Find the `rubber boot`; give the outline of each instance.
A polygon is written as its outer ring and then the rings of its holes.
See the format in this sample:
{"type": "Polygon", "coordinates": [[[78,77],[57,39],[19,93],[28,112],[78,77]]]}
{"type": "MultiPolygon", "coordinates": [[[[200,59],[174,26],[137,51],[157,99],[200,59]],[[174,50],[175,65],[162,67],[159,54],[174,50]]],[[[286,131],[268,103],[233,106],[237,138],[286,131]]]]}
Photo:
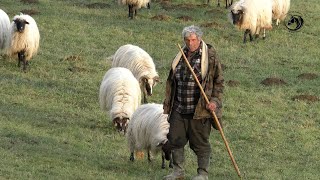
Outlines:
{"type": "Polygon", "coordinates": [[[197,172],[198,174],[191,179],[194,180],[208,180],[208,170],[210,162],[210,155],[206,155],[201,157],[198,156],[198,167],[197,172]]]}
{"type": "Polygon", "coordinates": [[[172,151],[173,168],[173,172],[170,174],[164,177],[163,180],[175,180],[179,179],[180,180],[184,179],[185,175],[184,168],[183,170],[184,154],[184,149],[182,148],[180,149],[176,149],[172,151]]]}

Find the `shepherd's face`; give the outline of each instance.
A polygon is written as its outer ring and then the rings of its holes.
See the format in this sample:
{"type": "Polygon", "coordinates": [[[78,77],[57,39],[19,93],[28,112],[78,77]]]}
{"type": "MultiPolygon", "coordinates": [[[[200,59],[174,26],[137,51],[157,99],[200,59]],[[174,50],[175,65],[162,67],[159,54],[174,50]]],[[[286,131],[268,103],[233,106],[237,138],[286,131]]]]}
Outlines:
{"type": "Polygon", "coordinates": [[[197,36],[197,35],[193,33],[191,34],[187,37],[184,38],[185,43],[188,49],[192,52],[193,52],[199,48],[201,41],[202,40],[198,37],[197,36]]]}

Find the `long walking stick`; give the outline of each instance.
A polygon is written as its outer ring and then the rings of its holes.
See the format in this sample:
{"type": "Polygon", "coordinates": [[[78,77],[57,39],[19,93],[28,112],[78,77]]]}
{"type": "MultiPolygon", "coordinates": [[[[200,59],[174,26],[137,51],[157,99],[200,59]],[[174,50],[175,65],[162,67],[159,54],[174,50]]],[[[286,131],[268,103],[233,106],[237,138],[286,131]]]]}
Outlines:
{"type": "MultiPolygon", "coordinates": [[[[228,151],[228,153],[231,159],[235,169],[236,170],[239,177],[241,178],[241,175],[239,169],[237,165],[230,149],[227,141],[224,135],[223,131],[216,115],[214,111],[211,111],[211,114],[214,118],[214,120],[222,137],[223,140],[228,151]]],[[[210,103],[200,83],[197,78],[197,77],[189,63],[180,45],[178,44],[177,44],[180,50],[187,65],[198,85],[204,98],[205,98],[206,103],[208,104],[210,103]]]]}

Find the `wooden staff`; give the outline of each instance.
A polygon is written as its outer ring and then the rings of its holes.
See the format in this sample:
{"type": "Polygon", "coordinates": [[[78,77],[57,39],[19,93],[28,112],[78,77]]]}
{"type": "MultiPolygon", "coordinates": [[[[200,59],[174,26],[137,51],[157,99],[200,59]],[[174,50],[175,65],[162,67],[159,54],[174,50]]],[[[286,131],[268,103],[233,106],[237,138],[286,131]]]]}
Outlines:
{"type": "MultiPolygon", "coordinates": [[[[225,145],[228,151],[228,153],[231,159],[235,169],[236,170],[239,177],[241,178],[241,175],[239,169],[237,165],[230,149],[227,141],[224,135],[223,131],[216,115],[214,111],[211,111],[211,114],[214,118],[214,120],[216,124],[221,135],[225,145]]],[[[187,65],[192,74],[198,85],[204,98],[205,98],[206,103],[208,104],[210,103],[197,77],[189,63],[180,45],[178,44],[177,44],[180,50],[187,65]]]]}

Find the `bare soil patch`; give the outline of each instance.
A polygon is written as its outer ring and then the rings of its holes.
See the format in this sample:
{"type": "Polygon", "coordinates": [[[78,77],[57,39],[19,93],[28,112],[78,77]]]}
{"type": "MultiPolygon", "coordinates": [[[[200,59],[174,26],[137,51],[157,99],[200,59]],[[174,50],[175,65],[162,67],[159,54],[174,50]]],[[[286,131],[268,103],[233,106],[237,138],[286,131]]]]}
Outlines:
{"type": "Polygon", "coordinates": [[[30,15],[30,16],[39,14],[40,12],[38,10],[34,9],[24,9],[20,11],[21,13],[30,15]]]}
{"type": "Polygon", "coordinates": [[[299,95],[292,97],[293,102],[294,101],[298,100],[296,101],[301,101],[314,102],[319,101],[319,97],[312,95],[308,95],[302,94],[304,95],[299,95]]]}
{"type": "Polygon", "coordinates": [[[227,80],[227,85],[231,87],[238,87],[240,84],[240,82],[236,80],[229,80],[228,82],[227,80]]]}
{"type": "Polygon", "coordinates": [[[20,0],[21,2],[29,4],[34,4],[39,3],[39,0],[20,0]]]}
{"type": "Polygon", "coordinates": [[[68,56],[62,59],[65,61],[79,61],[83,59],[81,56],[77,55],[72,55],[68,56]]]}
{"type": "Polygon", "coordinates": [[[213,28],[219,28],[223,27],[219,24],[215,22],[207,22],[199,25],[202,27],[213,28]]]}
{"type": "Polygon", "coordinates": [[[192,17],[188,16],[181,16],[176,19],[179,19],[183,21],[192,21],[192,17]]]}
{"type": "Polygon", "coordinates": [[[110,4],[104,3],[92,3],[90,4],[84,5],[90,9],[102,9],[109,8],[112,6],[110,4]]]}
{"type": "Polygon", "coordinates": [[[161,15],[157,15],[153,17],[151,17],[151,20],[153,20],[166,21],[170,19],[170,17],[168,15],[162,14],[161,15]]]}
{"type": "Polygon", "coordinates": [[[278,78],[271,77],[273,78],[267,78],[260,83],[267,86],[281,85],[284,85],[288,84],[282,79],[278,78]]]}
{"type": "Polygon", "coordinates": [[[304,74],[300,74],[298,77],[298,78],[308,80],[312,80],[317,78],[319,76],[317,74],[311,73],[302,73],[304,74]]]}

